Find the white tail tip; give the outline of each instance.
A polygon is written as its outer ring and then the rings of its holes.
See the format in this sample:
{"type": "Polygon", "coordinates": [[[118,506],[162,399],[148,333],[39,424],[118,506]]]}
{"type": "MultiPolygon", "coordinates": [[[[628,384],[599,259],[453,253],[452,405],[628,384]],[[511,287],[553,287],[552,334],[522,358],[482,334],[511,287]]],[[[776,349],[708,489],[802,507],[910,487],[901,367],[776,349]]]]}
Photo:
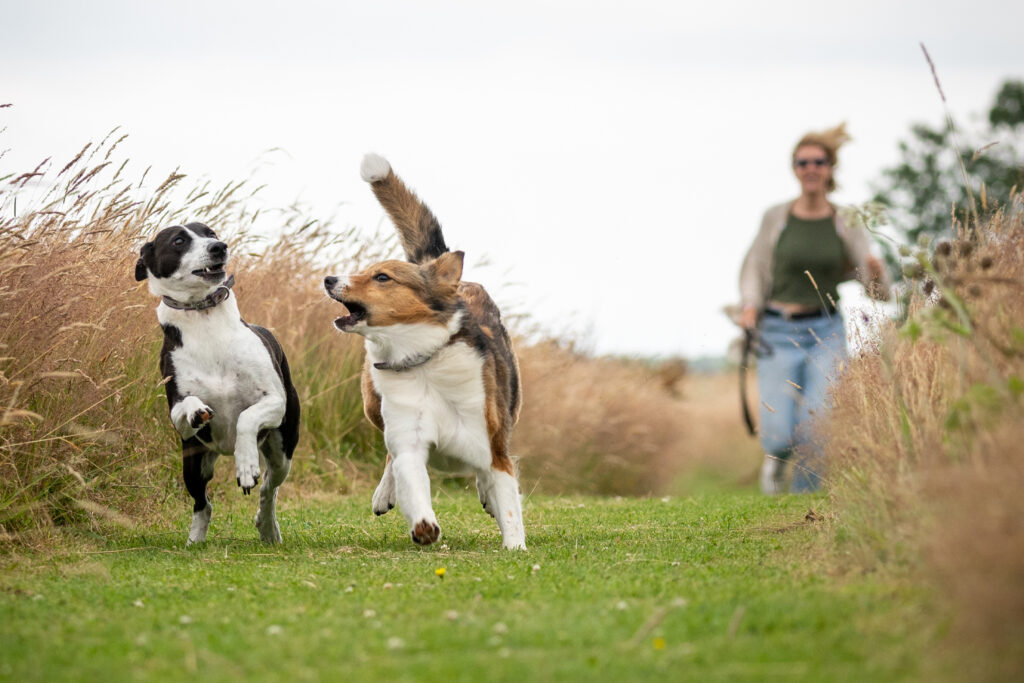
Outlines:
{"type": "Polygon", "coordinates": [[[374,153],[367,153],[363,158],[360,169],[362,179],[369,183],[373,183],[385,179],[391,171],[391,167],[388,161],[383,157],[374,153]]]}

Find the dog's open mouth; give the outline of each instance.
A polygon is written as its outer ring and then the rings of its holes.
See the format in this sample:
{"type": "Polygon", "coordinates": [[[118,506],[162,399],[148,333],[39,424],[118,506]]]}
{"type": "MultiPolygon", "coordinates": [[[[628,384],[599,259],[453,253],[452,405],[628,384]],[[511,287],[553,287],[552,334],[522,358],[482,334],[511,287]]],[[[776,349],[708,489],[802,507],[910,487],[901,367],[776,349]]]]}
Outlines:
{"type": "Polygon", "coordinates": [[[223,279],[225,275],[225,271],[224,267],[226,262],[210,264],[204,268],[192,271],[192,274],[211,281],[217,281],[223,279]]]}
{"type": "Polygon", "coordinates": [[[365,318],[367,314],[367,310],[363,305],[353,301],[347,301],[341,300],[340,302],[345,306],[348,311],[349,315],[335,319],[334,323],[337,328],[343,331],[352,327],[365,318]]]}

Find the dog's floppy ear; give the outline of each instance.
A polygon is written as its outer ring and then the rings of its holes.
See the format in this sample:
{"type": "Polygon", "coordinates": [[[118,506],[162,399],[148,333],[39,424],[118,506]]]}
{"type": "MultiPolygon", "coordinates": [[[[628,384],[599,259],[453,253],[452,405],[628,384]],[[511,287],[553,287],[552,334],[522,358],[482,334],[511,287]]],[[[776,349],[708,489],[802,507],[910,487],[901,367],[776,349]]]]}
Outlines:
{"type": "Polygon", "coordinates": [[[146,263],[146,259],[152,254],[153,246],[151,242],[147,242],[140,250],[140,257],[137,262],[135,268],[135,281],[141,281],[148,278],[148,274],[146,263]]]}

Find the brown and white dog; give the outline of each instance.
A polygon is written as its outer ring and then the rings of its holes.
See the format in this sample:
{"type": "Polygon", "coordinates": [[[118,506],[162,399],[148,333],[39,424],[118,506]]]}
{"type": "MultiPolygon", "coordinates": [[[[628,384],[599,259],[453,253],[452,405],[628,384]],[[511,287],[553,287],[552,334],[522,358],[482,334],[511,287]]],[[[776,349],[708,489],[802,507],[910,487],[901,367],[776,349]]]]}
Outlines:
{"type": "Polygon", "coordinates": [[[361,380],[365,416],[383,433],[388,450],[384,473],[371,501],[375,515],[384,514],[397,503],[409,523],[413,542],[430,545],[442,535],[432,506],[427,463],[467,467],[475,474],[478,493],[485,510],[497,520],[505,549],[526,549],[518,482],[509,450],[510,433],[518,418],[521,402],[518,364],[497,307],[481,285],[462,281],[463,251],[448,251],[436,216],[397,178],[386,159],[369,153],[362,161],[361,173],[396,226],[408,261],[386,260],[347,277],[325,277],[326,292],[346,307],[348,314],[335,320],[336,328],[365,337],[366,358],[361,380]]]}

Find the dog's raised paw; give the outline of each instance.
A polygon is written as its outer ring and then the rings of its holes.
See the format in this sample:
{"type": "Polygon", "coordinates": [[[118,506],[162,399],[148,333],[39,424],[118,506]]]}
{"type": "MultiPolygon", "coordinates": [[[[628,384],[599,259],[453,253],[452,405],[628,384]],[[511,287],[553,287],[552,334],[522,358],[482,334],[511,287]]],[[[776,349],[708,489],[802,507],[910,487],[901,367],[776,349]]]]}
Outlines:
{"type": "Polygon", "coordinates": [[[429,545],[437,541],[441,535],[441,529],[437,524],[426,520],[422,520],[414,526],[411,532],[411,537],[414,543],[421,545],[429,545]]]}
{"type": "Polygon", "coordinates": [[[194,429],[199,429],[204,424],[208,422],[213,418],[214,412],[209,406],[203,405],[191,413],[189,417],[189,424],[194,429]]]}
{"type": "Polygon", "coordinates": [[[248,495],[255,486],[259,483],[260,477],[258,466],[247,466],[243,465],[236,468],[236,482],[239,487],[242,488],[243,494],[248,495]]]}

